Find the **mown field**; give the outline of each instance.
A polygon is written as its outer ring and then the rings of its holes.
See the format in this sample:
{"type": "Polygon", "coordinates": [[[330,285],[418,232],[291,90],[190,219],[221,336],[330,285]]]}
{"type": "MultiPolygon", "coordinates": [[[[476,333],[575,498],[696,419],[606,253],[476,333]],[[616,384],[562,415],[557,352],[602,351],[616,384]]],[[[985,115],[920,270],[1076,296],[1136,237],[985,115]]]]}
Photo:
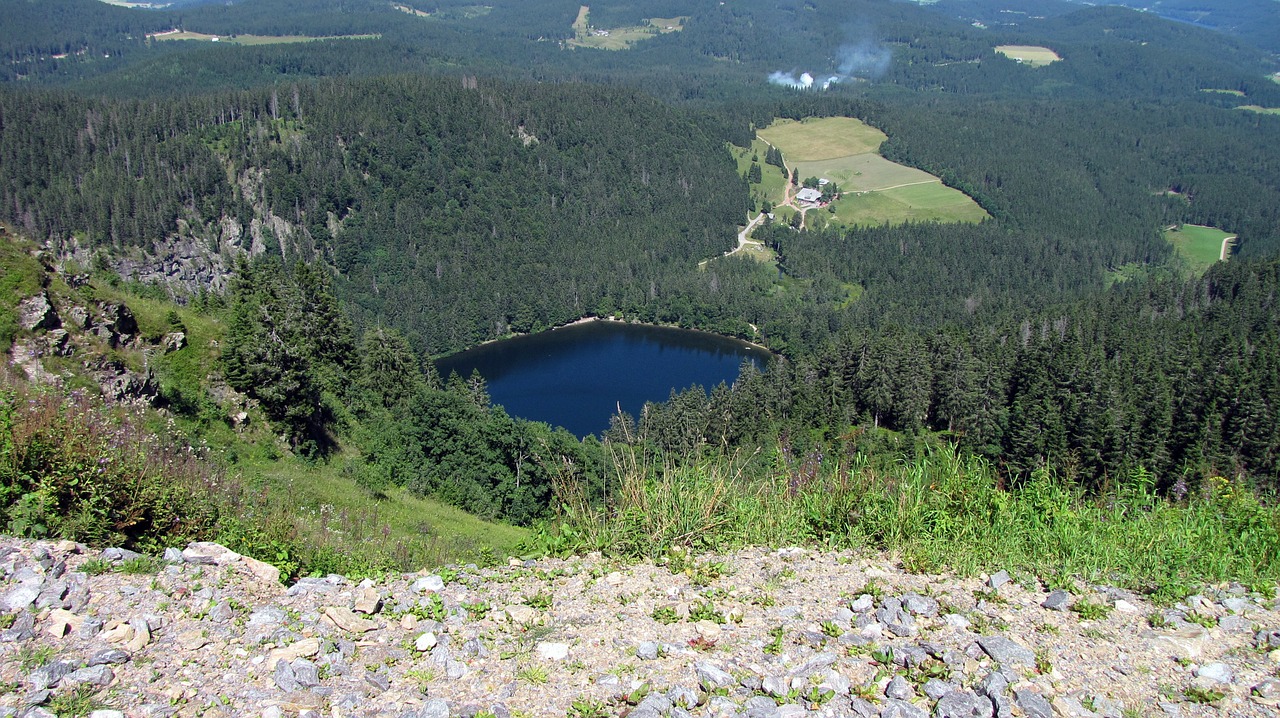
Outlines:
{"type": "Polygon", "coordinates": [[[1180,228],[1165,231],[1164,236],[1173,245],[1176,252],[1187,264],[1192,271],[1201,274],[1220,259],[1223,240],[1233,235],[1217,228],[1188,224],[1184,224],[1180,228]]]}
{"type": "Polygon", "coordinates": [[[836,203],[836,219],[847,225],[899,224],[909,221],[968,222],[977,223],[988,217],[987,213],[968,196],[935,180],[934,182],[862,194],[847,195],[836,203]]]}
{"type": "Polygon", "coordinates": [[[1235,109],[1242,110],[1264,114],[1280,114],[1280,108],[1272,108],[1255,105],[1243,105],[1235,108],[1235,109]]]}
{"type": "Polygon", "coordinates": [[[883,132],[856,119],[844,117],[808,118],[802,121],[788,120],[776,120],[767,127],[759,130],[758,136],[782,150],[789,167],[797,163],[818,161],[876,152],[887,137],[883,132]]]}
{"type": "Polygon", "coordinates": [[[844,196],[835,202],[834,220],[849,226],[915,221],[979,222],[989,215],[966,194],[942,184],[938,178],[924,171],[892,162],[876,152],[886,136],[879,130],[853,118],[822,118],[800,121],[780,120],[759,131],[758,135],[780,149],[788,166],[797,170],[801,179],[813,177],[829,179],[838,185],[844,196]]]}
{"type": "Polygon", "coordinates": [[[995,52],[1033,67],[1044,66],[1063,59],[1056,52],[1048,48],[1040,46],[1008,45],[994,47],[995,52]]]}

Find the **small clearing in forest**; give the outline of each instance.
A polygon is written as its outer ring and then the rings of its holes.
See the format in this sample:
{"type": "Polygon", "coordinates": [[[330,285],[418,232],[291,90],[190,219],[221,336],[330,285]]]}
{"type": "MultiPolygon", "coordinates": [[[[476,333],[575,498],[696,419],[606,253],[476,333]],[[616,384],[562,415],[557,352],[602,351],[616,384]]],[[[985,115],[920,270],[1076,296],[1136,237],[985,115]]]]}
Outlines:
{"type": "Polygon", "coordinates": [[[1020,63],[1033,67],[1045,66],[1062,59],[1056,52],[1048,48],[1040,46],[1010,45],[1002,45],[994,48],[995,52],[1002,54],[1020,63]]]}

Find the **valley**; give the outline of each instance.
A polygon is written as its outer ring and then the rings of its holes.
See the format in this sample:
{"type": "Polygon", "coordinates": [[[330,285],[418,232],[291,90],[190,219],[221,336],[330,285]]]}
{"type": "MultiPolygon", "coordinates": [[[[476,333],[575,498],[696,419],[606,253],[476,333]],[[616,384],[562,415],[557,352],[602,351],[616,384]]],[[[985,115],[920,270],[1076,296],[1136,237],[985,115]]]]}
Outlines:
{"type": "Polygon", "coordinates": [[[1257,27],[1170,22],[1151,12],[1051,2],[836,0],[655,0],[651,2],[266,0],[143,8],[80,0],[0,3],[0,345],[6,349],[0,412],[0,634],[0,711],[87,715],[87,707],[169,716],[222,713],[469,716],[818,716],[852,711],[863,718],[943,715],[961,699],[979,715],[1056,700],[1060,714],[1129,716],[1155,701],[1181,716],[1264,715],[1277,699],[1269,630],[1280,573],[1280,117],[1280,86],[1265,15],[1224,0],[1257,27]],[[978,642],[1001,635],[1041,652],[994,688],[997,659],[978,642]],[[103,679],[96,631],[140,644],[103,679]],[[124,603],[124,587],[150,608],[121,625],[93,622],[124,603]],[[903,609],[907,594],[947,600],[929,617],[903,609]],[[831,583],[844,570],[859,579],[801,596],[791,579],[831,583]],[[248,676],[214,691],[182,670],[248,676]],[[1105,650],[1133,638],[1125,674],[1105,650]],[[792,669],[830,652],[829,673],[792,669]],[[739,670],[722,683],[703,661],[739,670]],[[546,363],[560,349],[580,352],[572,362],[546,363]]]}

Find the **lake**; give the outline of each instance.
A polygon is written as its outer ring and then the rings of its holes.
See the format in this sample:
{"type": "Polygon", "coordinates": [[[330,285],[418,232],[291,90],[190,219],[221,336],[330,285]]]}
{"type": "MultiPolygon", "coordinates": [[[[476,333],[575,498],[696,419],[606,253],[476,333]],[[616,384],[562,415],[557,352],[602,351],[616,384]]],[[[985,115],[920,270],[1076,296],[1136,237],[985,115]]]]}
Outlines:
{"type": "Polygon", "coordinates": [[[736,379],[742,360],[750,359],[763,369],[771,354],[743,342],[701,332],[608,321],[594,321],[491,343],[437,360],[436,367],[445,379],[454,371],[465,378],[475,369],[486,379],[492,402],[503,406],[510,415],[563,427],[580,437],[604,432],[618,407],[637,418],[645,401],[666,401],[672,389],[681,390],[697,384],[708,391],[722,381],[730,384],[736,379]]]}

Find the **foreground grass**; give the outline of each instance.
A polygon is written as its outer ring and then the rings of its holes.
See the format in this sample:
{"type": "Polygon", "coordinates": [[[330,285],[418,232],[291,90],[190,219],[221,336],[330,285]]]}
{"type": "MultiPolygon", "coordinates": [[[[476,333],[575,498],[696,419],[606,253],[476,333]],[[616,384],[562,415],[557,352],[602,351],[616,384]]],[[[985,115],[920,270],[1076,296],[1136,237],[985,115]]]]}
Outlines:
{"type": "Polygon", "coordinates": [[[351,461],[338,457],[325,464],[310,464],[292,459],[255,460],[240,467],[240,471],[254,484],[265,488],[277,509],[288,513],[296,530],[296,542],[309,547],[308,572],[366,573],[389,568],[408,570],[459,562],[487,562],[519,553],[518,546],[529,537],[529,530],[482,519],[457,508],[395,487],[375,495],[357,484],[350,474],[351,461]]]}
{"type": "Polygon", "coordinates": [[[1036,576],[1053,586],[1068,586],[1077,581],[1104,581],[1141,591],[1161,600],[1173,600],[1206,583],[1235,579],[1255,587],[1273,587],[1280,576],[1280,510],[1261,503],[1248,489],[1216,476],[1181,503],[1155,496],[1149,477],[1138,471],[1123,488],[1087,497],[1045,471],[1037,474],[1017,491],[998,489],[996,474],[986,462],[943,447],[917,459],[880,467],[860,455],[844,468],[782,470],[754,480],[725,459],[687,467],[650,465],[634,455],[623,456],[618,503],[607,512],[567,501],[560,522],[540,534],[541,546],[550,551],[602,550],[632,556],[656,556],[674,546],[719,551],[750,545],[816,544],[832,548],[868,548],[896,553],[908,569],[929,572],[947,570],[964,574],[1000,569],[1036,576]]]}

